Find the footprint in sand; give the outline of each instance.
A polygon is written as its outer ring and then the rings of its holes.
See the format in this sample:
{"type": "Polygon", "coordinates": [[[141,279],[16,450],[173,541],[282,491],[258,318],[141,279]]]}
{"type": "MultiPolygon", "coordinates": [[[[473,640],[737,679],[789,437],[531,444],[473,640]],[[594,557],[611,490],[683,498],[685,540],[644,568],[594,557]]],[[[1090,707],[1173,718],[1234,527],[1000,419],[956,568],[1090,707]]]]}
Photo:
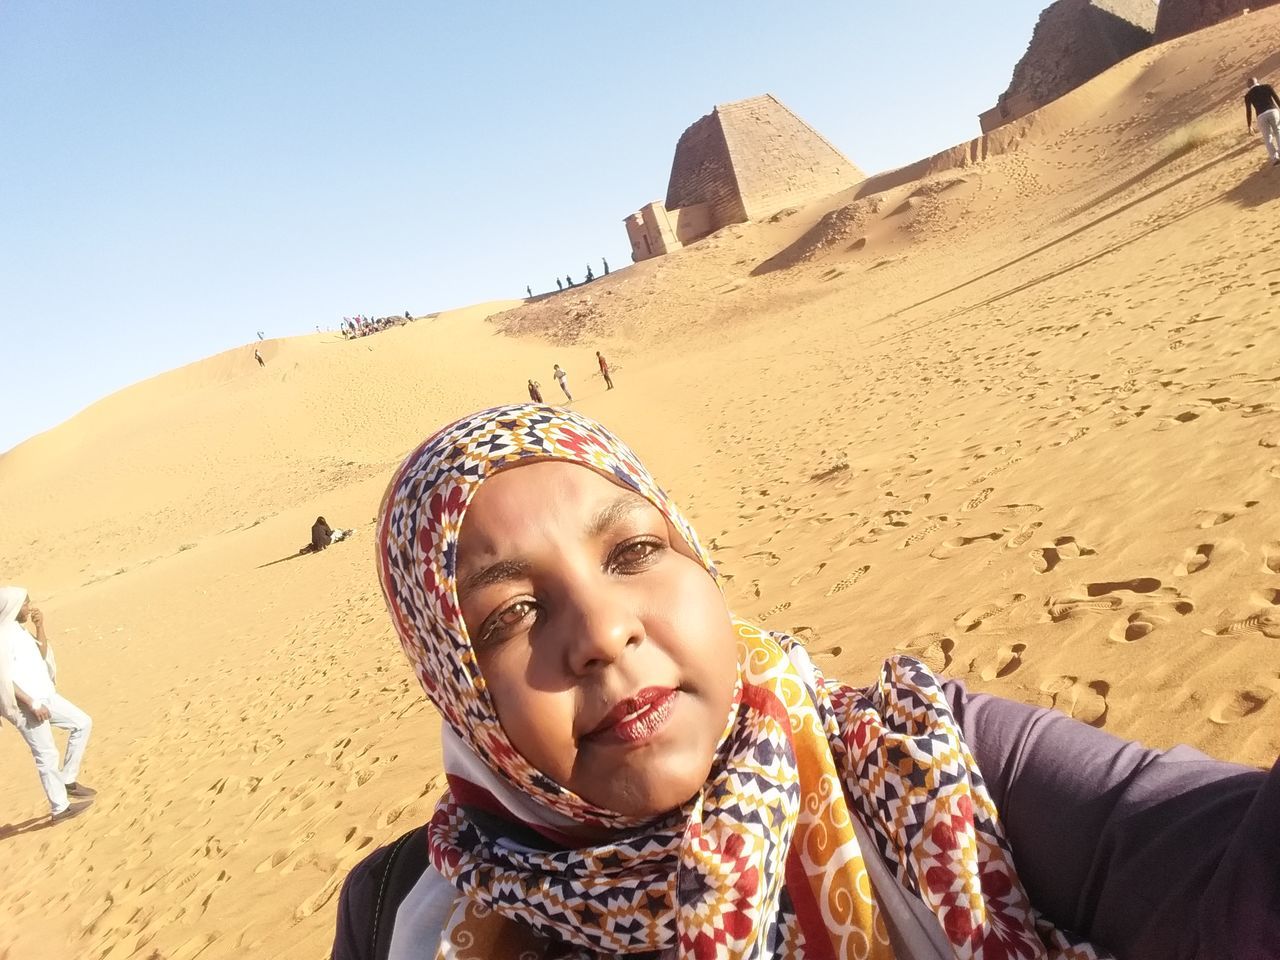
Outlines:
{"type": "Polygon", "coordinates": [[[1074,718],[1096,727],[1103,727],[1109,708],[1107,700],[1110,690],[1110,684],[1101,680],[1083,683],[1075,676],[1062,676],[1047,681],[1041,685],[1040,690],[1051,698],[1052,705],[1074,718]]]}
{"type": "Polygon", "coordinates": [[[848,576],[836,583],[827,591],[826,596],[830,597],[847,589],[859,582],[871,569],[871,565],[863,565],[855,570],[848,576]]]}
{"type": "Polygon", "coordinates": [[[1132,643],[1140,640],[1151,634],[1164,619],[1157,617],[1148,611],[1138,611],[1133,613],[1113,626],[1108,636],[1111,641],[1122,643],[1132,643]]]}
{"type": "Polygon", "coordinates": [[[817,629],[809,626],[799,626],[792,630],[793,636],[801,642],[813,657],[827,656],[838,657],[844,652],[842,646],[834,645],[824,648],[820,648],[821,634],[817,629]]]}
{"type": "Polygon", "coordinates": [[[1082,614],[1109,612],[1128,606],[1142,610],[1154,607],[1166,607],[1183,616],[1194,611],[1194,605],[1188,598],[1172,587],[1165,587],[1159,579],[1152,577],[1142,577],[1124,581],[1087,583],[1077,591],[1085,596],[1050,597],[1045,601],[1050,620],[1057,622],[1082,614]]]}
{"type": "Polygon", "coordinates": [[[790,585],[794,587],[805,581],[809,580],[819,575],[827,566],[827,562],[824,561],[819,563],[814,567],[796,576],[790,581],[790,585]]]}
{"type": "Polygon", "coordinates": [[[760,551],[746,555],[745,559],[759,561],[770,567],[777,565],[782,560],[777,554],[770,551],[760,551]]]}
{"type": "Polygon", "coordinates": [[[1042,511],[1043,507],[1037,504],[1032,504],[1008,504],[1002,505],[996,508],[998,511],[1006,513],[1013,517],[1022,517],[1035,514],[1042,511]]]}
{"type": "Polygon", "coordinates": [[[1219,511],[1208,510],[1200,512],[1199,528],[1207,529],[1227,523],[1233,520],[1245,511],[1257,505],[1259,501],[1255,500],[1247,501],[1240,507],[1219,511]]]}
{"type": "Polygon", "coordinates": [[[1162,418],[1157,424],[1154,429],[1160,431],[1167,430],[1179,425],[1192,422],[1200,418],[1201,414],[1189,410],[1174,416],[1162,418]]]}
{"type": "Polygon", "coordinates": [[[988,662],[979,671],[979,676],[985,681],[991,681],[995,679],[1007,677],[1019,669],[1022,664],[1022,654],[1026,649],[1026,643],[1015,643],[1011,645],[1002,645],[988,662]]]}
{"type": "Polygon", "coordinates": [[[1060,622],[1082,614],[1111,612],[1118,609],[1124,604],[1120,597],[1106,597],[1095,599],[1084,599],[1065,597],[1048,597],[1045,603],[1048,615],[1053,622],[1060,622]]]}
{"type": "Polygon", "coordinates": [[[759,615],[757,619],[760,623],[764,623],[772,617],[790,608],[792,604],[791,601],[782,601],[759,615]]]}
{"type": "Polygon", "coordinates": [[[1266,572],[1280,574],[1280,541],[1273,541],[1266,544],[1263,548],[1263,567],[1266,572]]]}
{"type": "Polygon", "coordinates": [[[1055,539],[1052,546],[1035,550],[1031,554],[1036,572],[1042,574],[1049,573],[1063,561],[1083,558],[1096,555],[1096,551],[1078,542],[1073,536],[1063,536],[1055,539]]]}
{"type": "Polygon", "coordinates": [[[922,541],[940,529],[949,519],[946,515],[940,515],[935,517],[929,518],[929,523],[918,531],[907,537],[900,545],[898,549],[904,549],[912,546],[922,541]]]}
{"type": "Polygon", "coordinates": [[[1015,549],[1021,547],[1029,541],[1043,525],[1041,521],[1033,521],[1011,537],[1005,545],[1005,549],[1015,549]]]}
{"type": "Polygon", "coordinates": [[[1204,629],[1203,634],[1219,637],[1238,636],[1256,632],[1270,639],[1280,639],[1280,613],[1270,612],[1260,612],[1234,620],[1216,629],[1204,629]]]}
{"type": "Polygon", "coordinates": [[[1213,723],[1219,725],[1230,725],[1258,712],[1270,702],[1280,690],[1280,678],[1266,678],[1246,689],[1221,694],[1215,700],[1208,713],[1208,719],[1213,723]]]}
{"type": "Polygon", "coordinates": [[[978,629],[985,623],[1009,610],[1027,599],[1026,594],[1016,593],[1002,600],[973,607],[956,617],[954,622],[965,632],[970,632],[978,629]]]}
{"type": "Polygon", "coordinates": [[[337,893],[345,878],[345,871],[341,871],[328,879],[323,886],[299,905],[294,912],[294,920],[300,921],[305,919],[324,907],[337,893]]]}
{"type": "Polygon", "coordinates": [[[1183,561],[1174,569],[1175,576],[1187,576],[1200,572],[1209,565],[1215,546],[1211,543],[1204,543],[1188,550],[1184,556],[1183,561]]]}
{"type": "Polygon", "coordinates": [[[962,509],[967,512],[976,509],[986,502],[994,491],[993,488],[987,487],[980,491],[965,503],[962,509]]]}
{"type": "Polygon", "coordinates": [[[942,633],[930,633],[910,639],[899,647],[901,651],[924,663],[933,673],[942,673],[952,662],[952,653],[955,647],[955,641],[950,637],[942,633]]]}
{"type": "Polygon", "coordinates": [[[997,542],[1003,538],[1005,534],[1001,531],[970,537],[959,537],[948,539],[930,552],[930,557],[939,560],[949,559],[968,546],[980,542],[997,542]]]}
{"type": "Polygon", "coordinates": [[[1084,427],[1079,427],[1070,434],[1060,440],[1054,441],[1049,444],[1050,447],[1063,447],[1082,439],[1088,432],[1088,428],[1084,427]]]}

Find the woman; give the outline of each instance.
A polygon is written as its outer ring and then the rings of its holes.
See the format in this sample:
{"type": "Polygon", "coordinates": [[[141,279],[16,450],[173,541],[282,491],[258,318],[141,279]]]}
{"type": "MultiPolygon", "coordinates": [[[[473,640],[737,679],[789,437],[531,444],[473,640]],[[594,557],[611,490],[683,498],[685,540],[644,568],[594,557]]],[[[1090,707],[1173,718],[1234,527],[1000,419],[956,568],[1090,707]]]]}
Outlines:
{"type": "Polygon", "coordinates": [[[711,563],[688,524],[628,448],[593,421],[563,410],[514,405],[476,414],[441,430],[410,455],[390,484],[378,523],[379,573],[393,623],[421,684],[441,714],[448,789],[430,823],[356,867],[341,898],[334,957],[646,957],[1083,958],[1263,957],[1279,940],[1276,872],[1280,776],[1217,762],[1187,748],[1150,752],[1054,713],[967,692],[904,656],[887,660],[876,683],[861,690],[824,678],[793,638],[765,633],[728,614],[711,563]]]}

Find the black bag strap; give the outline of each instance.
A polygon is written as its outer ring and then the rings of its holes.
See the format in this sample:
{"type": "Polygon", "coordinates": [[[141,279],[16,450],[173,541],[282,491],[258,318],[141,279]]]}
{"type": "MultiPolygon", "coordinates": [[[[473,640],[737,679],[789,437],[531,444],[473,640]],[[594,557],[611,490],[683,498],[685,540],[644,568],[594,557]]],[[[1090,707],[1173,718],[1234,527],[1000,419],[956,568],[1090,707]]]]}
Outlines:
{"type": "Polygon", "coordinates": [[[423,825],[401,836],[393,845],[380,878],[374,908],[372,928],[372,957],[376,960],[388,960],[396,912],[407,895],[430,865],[426,834],[427,826],[423,825]]]}

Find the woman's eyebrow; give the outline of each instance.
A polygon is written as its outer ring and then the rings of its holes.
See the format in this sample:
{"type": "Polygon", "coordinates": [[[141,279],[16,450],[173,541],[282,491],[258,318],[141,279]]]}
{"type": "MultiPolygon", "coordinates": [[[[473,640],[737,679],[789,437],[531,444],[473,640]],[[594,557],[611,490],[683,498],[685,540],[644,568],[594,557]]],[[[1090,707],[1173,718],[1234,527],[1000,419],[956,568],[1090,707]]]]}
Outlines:
{"type": "Polygon", "coordinates": [[[479,588],[522,578],[527,575],[531,565],[526,561],[520,560],[500,560],[476,571],[468,576],[459,584],[457,592],[460,599],[464,596],[479,588]]]}
{"type": "Polygon", "coordinates": [[[631,493],[625,493],[597,512],[588,525],[586,531],[588,538],[593,538],[597,537],[621,521],[627,515],[650,506],[649,501],[631,493]]]}

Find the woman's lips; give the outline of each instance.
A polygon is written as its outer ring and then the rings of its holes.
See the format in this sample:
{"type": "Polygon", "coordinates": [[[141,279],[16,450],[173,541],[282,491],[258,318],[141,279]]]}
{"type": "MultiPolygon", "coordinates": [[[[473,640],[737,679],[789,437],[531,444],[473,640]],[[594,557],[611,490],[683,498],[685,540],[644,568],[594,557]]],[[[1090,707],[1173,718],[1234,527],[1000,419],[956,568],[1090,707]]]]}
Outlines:
{"type": "Polygon", "coordinates": [[[671,715],[677,694],[676,690],[670,688],[652,687],[640,691],[633,696],[619,702],[587,736],[592,739],[612,740],[629,744],[639,744],[653,737],[665,724],[671,715]]]}

